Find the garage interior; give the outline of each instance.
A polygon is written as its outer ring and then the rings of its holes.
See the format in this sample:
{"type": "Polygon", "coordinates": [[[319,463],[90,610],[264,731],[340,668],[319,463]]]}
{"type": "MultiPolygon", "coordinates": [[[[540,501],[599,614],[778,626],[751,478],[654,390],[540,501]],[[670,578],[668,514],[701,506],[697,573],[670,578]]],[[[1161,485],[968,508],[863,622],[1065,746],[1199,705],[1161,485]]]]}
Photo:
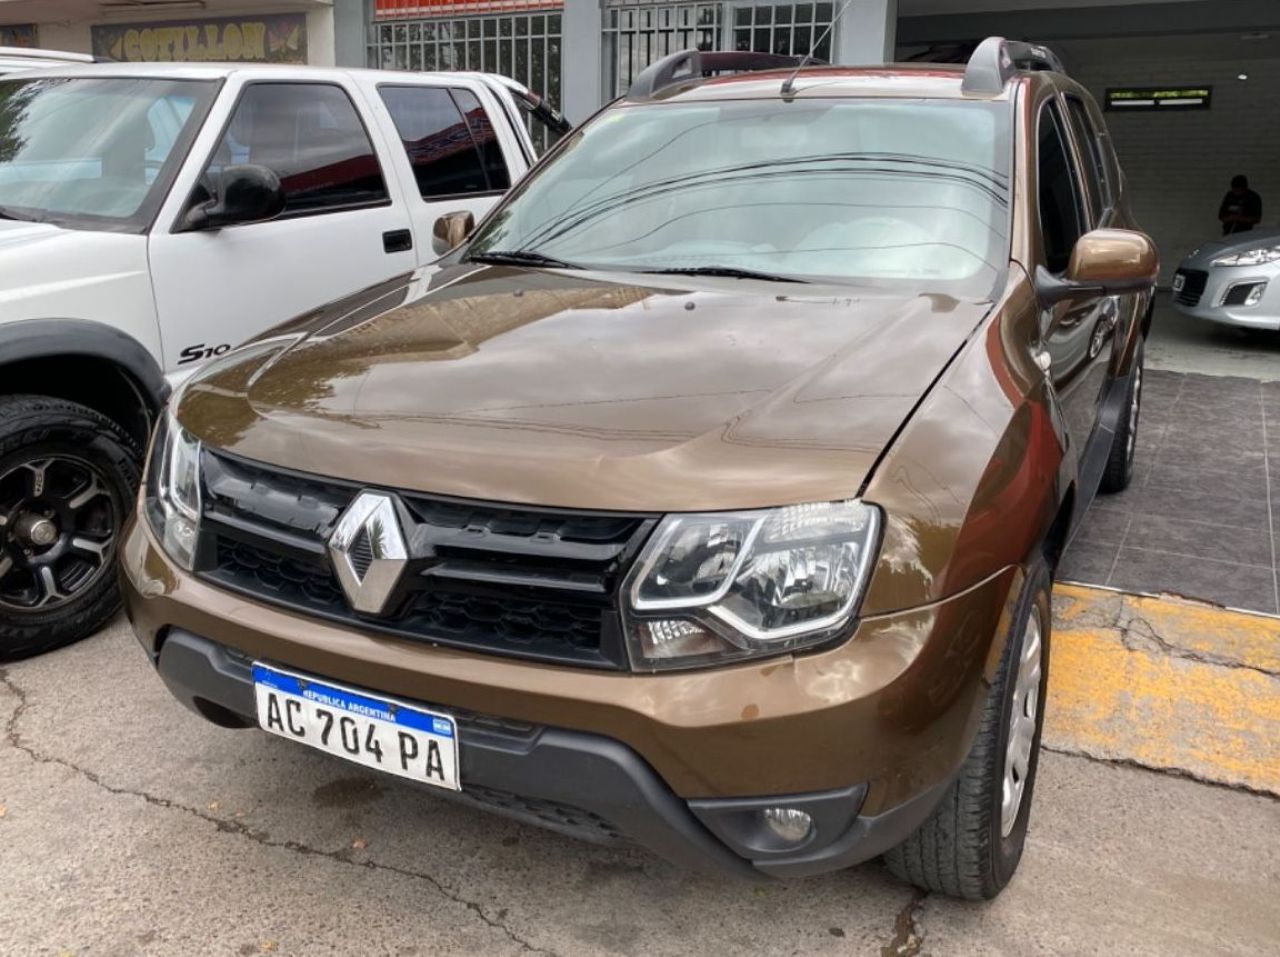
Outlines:
{"type": "Polygon", "coordinates": [[[1201,243],[1220,234],[1217,211],[1233,175],[1244,173],[1268,204],[1263,224],[1280,223],[1280,128],[1267,114],[1280,95],[1280,4],[1272,0],[1113,0],[1109,3],[1064,3],[1059,0],[973,0],[958,14],[956,0],[900,0],[897,55],[904,60],[935,45],[971,42],[992,34],[1047,43],[1062,57],[1070,73],[1105,104],[1108,88],[1212,86],[1211,108],[1194,110],[1107,112],[1108,124],[1130,184],[1137,218],[1157,241],[1163,260],[1162,283],[1167,285],[1179,261],[1201,243]]]}

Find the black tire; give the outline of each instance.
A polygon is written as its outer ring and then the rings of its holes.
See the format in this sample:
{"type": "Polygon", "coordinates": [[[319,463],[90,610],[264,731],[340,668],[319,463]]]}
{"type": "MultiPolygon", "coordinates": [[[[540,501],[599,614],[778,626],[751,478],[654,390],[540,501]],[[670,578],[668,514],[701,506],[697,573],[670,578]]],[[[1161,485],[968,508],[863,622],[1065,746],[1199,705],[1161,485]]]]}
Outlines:
{"type": "Polygon", "coordinates": [[[1100,483],[1099,492],[1109,494],[1119,493],[1128,488],[1132,480],[1138,430],[1140,422],[1142,387],[1144,376],[1144,343],[1140,339],[1134,358],[1134,374],[1131,378],[1127,395],[1125,410],[1111,448],[1107,465],[1100,483]]]}
{"type": "Polygon", "coordinates": [[[0,397],[0,572],[0,662],[17,660],[56,649],[87,637],[108,621],[121,606],[115,562],[121,524],[132,507],[140,475],[140,451],[120,425],[88,407],[56,398],[20,395],[0,397]],[[52,524],[36,536],[29,523],[46,515],[52,524]],[[53,545],[34,539],[57,534],[53,545]]]}
{"type": "Polygon", "coordinates": [[[1037,768],[1048,675],[1052,580],[1047,565],[1038,559],[1029,572],[995,681],[986,702],[977,738],[960,772],[931,816],[902,844],[886,853],[884,860],[892,873],[924,890],[967,900],[992,899],[1006,886],[1018,867],[1026,839],[1037,768]],[[1005,835],[1002,819],[1002,797],[1018,670],[1033,614],[1040,625],[1040,677],[1032,741],[1019,803],[1010,817],[1012,828],[1005,835]]]}

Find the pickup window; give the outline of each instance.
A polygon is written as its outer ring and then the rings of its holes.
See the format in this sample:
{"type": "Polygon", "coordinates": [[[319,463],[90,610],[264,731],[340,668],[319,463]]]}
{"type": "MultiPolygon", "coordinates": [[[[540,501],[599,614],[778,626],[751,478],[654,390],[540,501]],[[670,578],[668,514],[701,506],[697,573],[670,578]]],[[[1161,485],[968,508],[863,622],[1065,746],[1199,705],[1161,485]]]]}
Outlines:
{"type": "Polygon", "coordinates": [[[330,84],[265,82],[247,86],[201,181],[208,195],[215,195],[220,172],[227,166],[248,163],[269,167],[279,176],[286,195],[285,215],[327,212],[387,203],[389,198],[375,150],[349,96],[340,87],[330,84]]]}
{"type": "Polygon", "coordinates": [[[502,191],[509,187],[510,177],[491,121],[474,95],[466,90],[435,87],[382,85],[380,93],[396,127],[414,172],[422,199],[502,191]]]}

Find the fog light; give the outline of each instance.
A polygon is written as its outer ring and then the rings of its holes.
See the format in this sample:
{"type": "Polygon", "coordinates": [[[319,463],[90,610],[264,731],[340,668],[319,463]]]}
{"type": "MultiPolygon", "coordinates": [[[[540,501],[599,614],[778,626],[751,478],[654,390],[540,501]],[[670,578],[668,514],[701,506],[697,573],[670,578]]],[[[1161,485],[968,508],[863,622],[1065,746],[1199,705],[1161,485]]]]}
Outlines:
{"type": "Polygon", "coordinates": [[[798,845],[808,837],[812,828],[812,817],[807,813],[800,810],[779,807],[766,809],[761,812],[766,826],[778,839],[789,845],[798,845]]]}
{"type": "Polygon", "coordinates": [[[1257,284],[1253,287],[1245,301],[1244,306],[1255,306],[1261,302],[1267,288],[1267,282],[1257,284]]]}

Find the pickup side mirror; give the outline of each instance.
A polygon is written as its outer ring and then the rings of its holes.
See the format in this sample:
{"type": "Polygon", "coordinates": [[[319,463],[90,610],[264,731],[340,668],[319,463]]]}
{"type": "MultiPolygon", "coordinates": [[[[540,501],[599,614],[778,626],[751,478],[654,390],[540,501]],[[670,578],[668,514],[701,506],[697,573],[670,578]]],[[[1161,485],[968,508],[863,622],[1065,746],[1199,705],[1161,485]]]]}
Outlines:
{"type": "Polygon", "coordinates": [[[1035,281],[1037,295],[1046,307],[1068,300],[1146,291],[1155,285],[1159,272],[1159,258],[1154,242],[1141,232],[1115,229],[1099,229],[1080,237],[1073,251],[1065,277],[1055,276],[1042,266],[1037,267],[1035,281]]]}
{"type": "Polygon", "coordinates": [[[190,208],[183,219],[183,229],[189,231],[215,229],[231,225],[259,222],[273,219],[284,210],[286,197],[277,173],[264,166],[247,164],[227,167],[221,174],[218,198],[190,208]]]}
{"type": "Polygon", "coordinates": [[[457,211],[442,215],[435,221],[433,229],[433,248],[436,254],[442,256],[466,241],[475,230],[475,220],[471,211],[457,211]]]}

